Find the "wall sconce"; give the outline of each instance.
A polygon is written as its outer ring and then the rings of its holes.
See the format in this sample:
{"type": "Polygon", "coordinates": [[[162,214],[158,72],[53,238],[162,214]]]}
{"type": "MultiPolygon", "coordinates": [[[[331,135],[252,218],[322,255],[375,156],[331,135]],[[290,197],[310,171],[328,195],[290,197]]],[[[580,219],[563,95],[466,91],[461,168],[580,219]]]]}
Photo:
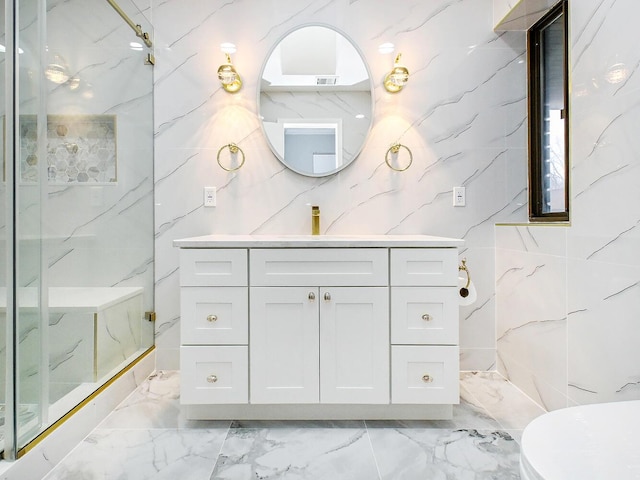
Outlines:
{"type": "Polygon", "coordinates": [[[384,82],[384,86],[386,90],[392,93],[396,93],[400,91],[405,85],[408,81],[409,77],[409,72],[407,68],[399,64],[402,53],[399,53],[396,58],[394,63],[394,67],[385,77],[384,82]]]}
{"type": "Polygon", "coordinates": [[[235,93],[241,89],[242,85],[242,81],[240,76],[232,64],[230,56],[227,52],[226,55],[227,63],[221,65],[218,70],[218,77],[222,84],[222,86],[227,92],[231,93],[235,93]]]}

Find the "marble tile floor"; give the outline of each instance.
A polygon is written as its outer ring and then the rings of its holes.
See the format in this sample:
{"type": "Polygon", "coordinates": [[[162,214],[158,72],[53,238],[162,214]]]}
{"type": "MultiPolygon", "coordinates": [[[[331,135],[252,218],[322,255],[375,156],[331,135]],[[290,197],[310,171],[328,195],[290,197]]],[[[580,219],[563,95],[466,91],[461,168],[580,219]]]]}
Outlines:
{"type": "Polygon", "coordinates": [[[495,372],[461,372],[461,404],[455,407],[452,420],[437,421],[317,421],[303,422],[243,421],[188,421],[182,415],[179,404],[179,372],[160,372],[155,373],[119,406],[60,463],[46,476],[46,480],[88,480],[93,479],[242,480],[246,479],[325,480],[519,479],[519,439],[524,426],[545,411],[495,372]]]}

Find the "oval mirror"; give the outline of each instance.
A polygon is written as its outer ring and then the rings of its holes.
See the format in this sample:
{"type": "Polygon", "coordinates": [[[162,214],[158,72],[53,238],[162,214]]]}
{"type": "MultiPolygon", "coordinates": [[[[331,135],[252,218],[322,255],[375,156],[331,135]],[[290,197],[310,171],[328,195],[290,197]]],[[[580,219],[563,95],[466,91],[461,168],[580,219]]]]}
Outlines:
{"type": "Polygon", "coordinates": [[[261,80],[258,96],[258,109],[265,135],[273,152],[284,165],[299,174],[316,177],[330,175],[348,166],[358,155],[362,149],[371,127],[373,114],[373,87],[368,68],[361,54],[351,41],[342,34],[330,27],[318,25],[308,25],[297,28],[286,35],[273,47],[262,69],[261,80]]]}

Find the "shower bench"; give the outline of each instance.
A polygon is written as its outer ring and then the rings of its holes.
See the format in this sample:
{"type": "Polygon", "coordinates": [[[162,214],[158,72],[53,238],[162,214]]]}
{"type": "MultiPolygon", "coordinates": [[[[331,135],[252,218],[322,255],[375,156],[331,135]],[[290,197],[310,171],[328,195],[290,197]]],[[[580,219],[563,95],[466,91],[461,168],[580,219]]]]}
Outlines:
{"type": "MultiPolygon", "coordinates": [[[[41,378],[40,371],[41,357],[46,354],[49,359],[49,385],[53,399],[62,396],[71,388],[81,383],[91,383],[115,372],[118,367],[141,348],[141,324],[144,319],[142,287],[49,287],[48,292],[48,328],[46,332],[41,328],[38,295],[38,289],[31,287],[19,288],[17,299],[20,372],[19,377],[22,384],[22,394],[27,398],[37,395],[41,378]]],[[[6,288],[0,288],[0,328],[5,329],[6,314],[6,288]]],[[[4,366],[0,365],[0,375],[4,375],[4,366]]]]}

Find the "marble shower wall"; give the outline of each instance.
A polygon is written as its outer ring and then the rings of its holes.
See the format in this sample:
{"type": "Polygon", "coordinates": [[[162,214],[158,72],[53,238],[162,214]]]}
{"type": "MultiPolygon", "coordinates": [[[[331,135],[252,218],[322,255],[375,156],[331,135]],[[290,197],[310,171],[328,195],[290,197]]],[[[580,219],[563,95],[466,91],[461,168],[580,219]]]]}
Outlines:
{"type": "Polygon", "coordinates": [[[464,238],[467,243],[460,256],[466,257],[479,293],[477,304],[461,309],[461,368],[486,370],[495,368],[494,223],[526,221],[526,98],[524,33],[494,33],[492,0],[399,0],[391,3],[347,0],[272,0],[259,2],[243,0],[157,0],[152,2],[155,37],[155,99],[156,290],[158,369],[178,368],[179,326],[178,250],[171,245],[174,239],[213,233],[246,234],[305,234],[310,232],[310,204],[321,205],[323,234],[429,234],[464,238]],[[324,23],[339,29],[358,44],[372,73],[376,92],[373,129],[359,158],[344,171],[328,178],[307,178],[286,170],[270,151],[257,118],[257,88],[261,65],[272,46],[291,29],[306,23],[324,23]],[[388,94],[382,87],[382,78],[392,67],[395,54],[378,54],[379,44],[392,41],[412,74],[408,86],[398,94],[388,94]],[[224,57],[219,46],[224,41],[238,45],[232,60],[245,81],[243,89],[233,96],[222,90],[215,74],[224,57]],[[246,165],[237,173],[227,173],[216,165],[217,149],[231,142],[238,143],[246,154],[246,165]],[[402,174],[389,169],[383,160],[386,151],[397,139],[412,149],[415,163],[402,174]],[[217,208],[203,208],[203,186],[218,187],[217,208]],[[467,207],[452,207],[452,186],[466,186],[467,207]]]}
{"type": "MultiPolygon", "coordinates": [[[[129,42],[138,41],[133,32],[106,2],[75,0],[68,1],[48,0],[47,5],[47,43],[49,55],[60,54],[66,61],[71,74],[78,82],[56,85],[47,81],[47,114],[52,115],[75,115],[90,120],[92,115],[113,116],[117,149],[116,181],[101,185],[71,185],[49,184],[47,204],[43,210],[43,233],[49,240],[47,247],[49,265],[48,280],[50,286],[143,286],[145,290],[145,309],[153,306],[153,228],[152,127],[150,123],[152,112],[152,67],[144,64],[147,51],[131,49],[129,42]]],[[[147,31],[151,31],[148,21],[136,11],[134,3],[124,0],[120,6],[147,31]]],[[[26,101],[23,108],[32,108],[26,101]]]]}
{"type": "Polygon", "coordinates": [[[637,185],[640,178],[640,138],[636,132],[640,116],[640,52],[637,47],[640,36],[635,20],[640,14],[640,5],[633,0],[582,0],[570,2],[571,122],[571,227],[530,227],[502,226],[496,228],[496,266],[499,369],[523,390],[548,408],[617,400],[640,399],[640,252],[640,205],[637,185]],[[525,292],[503,280],[509,276],[527,288],[525,292]]]}
{"type": "MultiPolygon", "coordinates": [[[[22,171],[34,167],[17,182],[18,234],[19,239],[18,282],[19,287],[37,287],[41,273],[41,249],[48,269],[42,276],[44,287],[90,287],[141,286],[145,289],[144,309],[149,310],[153,305],[153,188],[152,67],[144,65],[145,51],[131,50],[129,43],[137,39],[130,29],[106,2],[98,0],[50,0],[20,2],[19,108],[25,135],[31,140],[22,144],[22,171]],[[80,144],[77,153],[70,150],[65,158],[66,166],[76,153],[80,156],[92,134],[89,130],[78,129],[77,124],[107,118],[116,128],[116,135],[108,136],[117,146],[117,181],[63,183],[58,178],[46,186],[44,202],[37,179],[41,171],[46,178],[48,157],[62,152],[37,151],[36,128],[26,128],[25,123],[33,122],[42,107],[42,100],[49,119],[59,125],[73,118],[76,125],[68,124],[70,141],[80,144]],[[60,84],[46,81],[41,86],[38,81],[42,72],[38,9],[46,4],[46,63],[63,58],[70,80],[60,84]]],[[[87,346],[93,343],[93,329],[72,325],[79,317],[71,313],[67,315],[52,315],[49,336],[52,391],[58,384],[86,382],[87,346]]],[[[35,375],[40,348],[38,323],[32,323],[32,311],[26,311],[19,322],[20,353],[34,363],[33,372],[25,368],[33,382],[33,389],[26,383],[22,385],[25,398],[40,388],[35,375]]],[[[147,347],[153,344],[153,325],[141,319],[139,323],[143,346],[147,347]]],[[[133,3],[121,0],[121,6],[150,31],[149,23],[140,15],[135,16],[133,3]]],[[[0,255],[0,269],[6,271],[6,255],[0,255]]],[[[4,351],[4,338],[0,342],[0,351],[4,351]]],[[[0,229],[7,229],[3,219],[0,229]]]]}

